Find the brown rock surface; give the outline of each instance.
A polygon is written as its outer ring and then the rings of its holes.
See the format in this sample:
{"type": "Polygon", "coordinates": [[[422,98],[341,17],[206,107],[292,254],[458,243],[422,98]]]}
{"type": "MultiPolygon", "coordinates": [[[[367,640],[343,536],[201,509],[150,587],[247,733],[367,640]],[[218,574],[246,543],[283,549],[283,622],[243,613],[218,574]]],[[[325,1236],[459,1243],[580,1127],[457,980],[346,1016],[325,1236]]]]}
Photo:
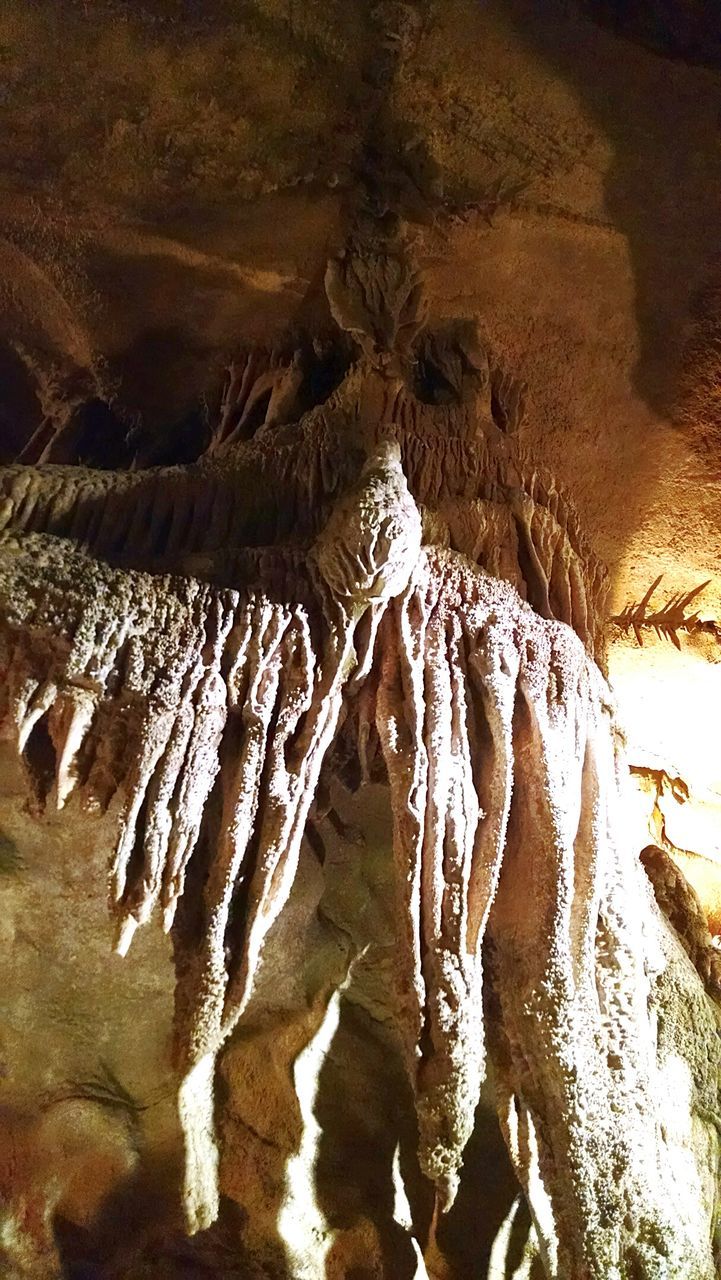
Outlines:
{"type": "MultiPolygon", "coordinates": [[[[127,467],[129,432],[141,462],[193,462],[218,418],[225,365],[244,347],[273,345],[302,329],[326,337],[334,327],[323,284],[328,260],[343,246],[349,201],[361,178],[403,210],[428,288],[431,324],[474,319],[486,349],[527,391],[515,441],[570,492],[586,539],[610,569],[610,617],[639,602],[660,574],[655,607],[706,582],[677,637],[609,623],[609,669],[638,789],[627,820],[635,849],[657,843],[684,867],[718,935],[721,930],[721,773],[716,742],[721,706],[719,227],[721,184],[718,49],[712,6],[646,2],[621,18],[618,5],[455,0],[416,6],[214,0],[0,2],[0,455],[11,462],[43,422],[74,425],[81,452],[54,460],[127,467]],[[386,152],[360,156],[361,142],[387,95],[386,152]],[[113,412],[80,427],[73,416],[94,396],[113,412]],[[405,57],[386,96],[384,56],[401,43],[405,57]]],[[[544,1275],[528,1213],[499,1130],[490,1084],[484,1087],[453,1208],[436,1222],[431,1187],[418,1166],[415,1112],[391,995],[399,948],[388,795],[376,784],[350,797],[339,788],[302,847],[286,906],[273,925],[247,1010],[221,1058],[216,1120],[221,1150],[219,1224],[186,1241],[181,1215],[183,1163],[173,1042],[174,948],[154,921],[140,931],[127,961],[113,954],[106,881],[116,835],[111,816],[77,807],[41,818],[13,747],[4,744],[0,764],[1,1032],[0,1243],[9,1280],[223,1276],[486,1279],[544,1275]]],[[[663,1119],[698,1203],[713,1217],[714,1180],[688,1171],[713,1165],[719,1123],[711,1052],[718,1019],[681,944],[654,923],[657,987],[665,1089],[689,1102],[689,1132],[669,1112],[663,1119]],[[700,1048],[687,1068],[679,1047],[695,1035],[700,1048]]],[[[497,950],[499,999],[510,1009],[517,996],[502,945],[497,950]]],[[[492,1061],[506,1082],[518,1068],[496,1044],[492,1061]]],[[[512,914],[512,879],[496,910],[512,914]]]]}

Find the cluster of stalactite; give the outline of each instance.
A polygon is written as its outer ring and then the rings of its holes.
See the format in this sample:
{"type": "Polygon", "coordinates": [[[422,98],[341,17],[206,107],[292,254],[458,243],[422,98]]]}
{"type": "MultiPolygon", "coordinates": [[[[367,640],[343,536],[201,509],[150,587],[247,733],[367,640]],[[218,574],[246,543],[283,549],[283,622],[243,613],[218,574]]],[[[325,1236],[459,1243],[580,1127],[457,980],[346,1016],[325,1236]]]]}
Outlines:
{"type": "MultiPolygon", "coordinates": [[[[217,1209],[217,1155],[212,1135],[214,1061],[245,1007],[265,942],[290,892],[307,814],[351,683],[363,673],[390,786],[404,956],[398,967],[398,1012],[418,1100],[421,1163],[450,1203],[484,1073],[483,942],[500,1016],[491,1039],[509,1148],[536,1211],[541,1187],[549,1212],[536,1223],[551,1275],[621,1276],[636,1258],[642,1274],[662,1276],[669,1256],[703,1276],[702,1250],[668,1214],[675,1183],[654,1118],[655,1049],[648,1009],[648,957],[627,905],[647,896],[639,865],[627,859],[617,826],[619,778],[612,718],[604,679],[568,626],[539,618],[514,590],[446,549],[420,549],[420,523],[387,575],[383,551],[362,605],[337,606],[351,538],[320,540],[309,568],[286,552],[268,553],[253,591],[236,592],[195,581],[113,570],[41,534],[2,540],[3,734],[14,738],[42,795],[62,806],[74,793],[117,812],[118,840],[110,876],[121,950],[158,904],[170,928],[211,789],[220,770],[220,821],[204,887],[203,924],[186,954],[180,1107],[187,1141],[186,1207],[191,1228],[209,1224],[217,1209]],[[52,744],[55,776],[43,775],[38,732],[52,744]]],[[[395,509],[410,514],[409,496],[398,490],[395,509]]]]}
{"type": "Polygon", "coordinates": [[[189,1156],[186,1203],[191,1226],[209,1225],[218,1209],[212,1121],[214,1057],[245,1007],[265,939],[287,898],[320,768],[338,723],[342,692],[364,651],[369,661],[383,602],[405,586],[420,551],[421,522],[399,466],[397,448],[390,447],[370,462],[315,544],[308,564],[287,549],[250,557],[245,572],[257,582],[244,592],[217,588],[196,580],[114,570],[45,534],[5,535],[0,548],[2,731],[25,757],[37,801],[63,807],[76,790],[80,801],[115,808],[119,834],[111,870],[111,903],[118,920],[117,949],[124,955],[135,931],[160,904],[166,930],[171,928],[210,792],[223,762],[221,827],[204,890],[206,908],[199,946],[194,946],[186,1001],[191,1011],[180,1046],[186,1077],[180,1096],[189,1156]],[[240,911],[244,919],[238,945],[232,921],[240,911]]]}
{"type": "Polygon", "coordinates": [[[377,691],[377,724],[387,764],[394,816],[394,842],[406,953],[400,1006],[417,1087],[422,1166],[451,1201],[484,1072],[483,963],[490,969],[491,1043],[501,1120],[512,1158],[533,1210],[543,1259],[550,1276],[711,1275],[708,1240],[693,1238],[698,1227],[671,1208],[682,1174],[672,1166],[657,1121],[657,1046],[651,1010],[654,962],[649,956],[649,892],[639,865],[624,846],[623,771],[608,689],[600,672],[568,627],[541,620],[502,583],[475,572],[461,556],[429,550],[408,591],[387,610],[377,691]]]}
{"type": "Polygon", "coordinates": [[[113,571],[37,535],[2,547],[2,659],[4,691],[2,729],[24,755],[38,800],[63,807],[75,793],[80,804],[98,803],[116,813],[118,837],[111,869],[111,905],[118,922],[117,947],[124,954],[136,929],[158,905],[170,930],[211,791],[223,764],[220,832],[205,886],[202,935],[193,952],[186,1002],[191,1011],[180,1037],[182,1066],[187,1076],[181,1099],[189,1147],[187,1206],[191,1226],[209,1225],[217,1210],[212,1133],[212,1068],[214,1056],[243,1009],[265,937],[287,898],[320,765],[337,722],[354,627],[350,617],[337,613],[337,625],[325,622],[318,597],[323,583],[307,581],[304,601],[302,569],[294,565],[292,596],[287,592],[287,565],[279,565],[275,591],[268,576],[256,592],[221,591],[192,580],[113,571]],[[240,945],[231,923],[239,894],[243,900],[244,925],[240,945]]]}
{"type": "MultiPolygon", "coordinates": [[[[423,512],[427,541],[459,551],[492,575],[510,581],[542,617],[567,622],[597,659],[601,656],[605,572],[584,541],[575,512],[551,476],[535,465],[507,428],[507,414],[499,406],[499,385],[486,367],[460,385],[453,403],[425,403],[402,380],[382,378],[365,366],[355,366],[326,401],[291,424],[279,425],[275,416],[249,440],[239,440],[227,406],[207,455],[191,466],[113,473],[73,467],[7,467],[0,477],[0,529],[54,534],[118,565],[162,571],[198,572],[219,582],[236,583],[238,568],[233,549],[311,541],[325,524],[335,502],[357,476],[367,449],[374,447],[373,433],[397,440],[410,491],[423,512]]],[[[292,363],[273,372],[281,379],[296,369],[292,363]]],[[[242,405],[254,398],[252,383],[242,391],[242,405]]],[[[265,364],[258,377],[266,394],[265,364]]]]}
{"type": "Polygon", "coordinates": [[[180,1109],[187,1150],[185,1205],[191,1230],[210,1224],[218,1208],[218,1157],[212,1130],[215,1057],[248,1005],[265,946],[291,891],[301,842],[322,772],[351,748],[363,778],[380,769],[390,788],[399,913],[398,1016],[418,1105],[420,1160],[445,1208],[452,1202],[489,1052],[508,1146],[531,1206],[545,1266],[552,1277],[712,1276],[705,1210],[673,1213],[679,1183],[658,1120],[657,1044],[652,1016],[656,909],[638,861],[623,848],[620,764],[609,696],[601,671],[604,576],[566,499],[518,445],[525,391],[463,331],[423,335],[423,291],[400,257],[370,259],[375,291],[350,249],[329,274],[330,308],[365,353],[321,402],[303,412],[304,377],[301,359],[245,358],[232,371],[218,426],[203,457],[191,465],[110,474],[76,467],[9,467],[0,473],[0,731],[23,755],[35,804],[90,805],[115,814],[118,835],[109,877],[120,952],[157,906],[176,938],[179,972],[180,1109]],[[198,896],[192,924],[175,917],[190,896],[198,896]]]}

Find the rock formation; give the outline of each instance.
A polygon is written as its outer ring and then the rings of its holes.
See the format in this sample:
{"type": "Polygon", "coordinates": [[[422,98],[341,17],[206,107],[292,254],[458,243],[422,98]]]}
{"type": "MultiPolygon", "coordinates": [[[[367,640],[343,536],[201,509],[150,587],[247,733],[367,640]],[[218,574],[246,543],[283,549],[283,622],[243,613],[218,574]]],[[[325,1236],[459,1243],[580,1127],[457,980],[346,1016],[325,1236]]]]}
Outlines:
{"type": "MultiPolygon", "coordinates": [[[[617,442],[618,410],[602,376],[563,413],[577,348],[531,323],[522,342],[503,308],[531,223],[556,218],[595,243],[610,230],[599,214],[565,210],[526,185],[564,171],[563,148],[591,156],[579,119],[552,144],[487,70],[478,101],[495,102],[496,124],[459,107],[457,19],[482,27],[515,86],[526,43],[563,62],[538,14],[511,0],[481,19],[469,4],[380,4],[345,18],[254,1],[252,24],[269,78],[294,73],[291,114],[308,95],[292,156],[249,148],[240,127],[204,161],[221,185],[242,154],[233,196],[283,187],[338,193],[332,219],[309,230],[315,258],[301,301],[258,324],[247,308],[222,390],[153,430],[124,406],[57,284],[7,232],[8,304],[0,337],[0,373],[29,414],[0,444],[0,796],[0,932],[8,952],[8,1035],[0,1026],[0,1271],[11,1280],[270,1277],[274,1280],[713,1280],[719,1273],[721,890],[713,879],[715,790],[702,791],[654,736],[663,718],[636,716],[624,680],[665,657],[718,669],[717,585],[699,558],[708,512],[693,536],[686,581],[669,551],[643,584],[628,484],[623,535],[608,532],[635,445],[617,442]],[[492,234],[501,208],[513,222],[486,299],[442,278],[465,235],[492,234]],[[473,148],[491,158],[508,145],[513,165],[480,181],[473,148]],[[314,142],[313,111],[326,127],[347,88],[338,136],[314,142]],[[464,147],[459,153],[440,99],[444,74],[464,147]],[[601,534],[612,576],[592,549],[601,534]],[[554,402],[538,388],[559,380],[554,402]]],[[[696,84],[713,75],[705,14],[650,3],[632,22],[614,5],[581,4],[558,25],[615,51],[622,43],[594,20],[701,66],[696,84]]],[[[275,298],[299,282],[274,259],[251,272],[214,249],[211,219],[201,251],[130,222],[102,231],[129,260],[178,259],[209,282],[205,318],[224,307],[219,276],[275,298]]],[[[162,94],[144,121],[117,119],[100,151],[110,193],[147,178],[147,201],[197,197],[202,183],[153,132],[162,94]]],[[[659,379],[647,404],[673,408],[698,460],[713,438],[715,353],[700,320],[680,336],[677,385],[659,379]]],[[[190,19],[171,0],[156,13],[111,19],[167,87],[232,46],[233,25],[209,10],[173,71],[156,50],[190,19]]],[[[104,66],[103,22],[78,9],[67,29],[104,66]]],[[[637,266],[639,317],[655,286],[648,262],[637,266]]],[[[653,361],[645,332],[634,376],[642,390],[653,361]]],[[[200,320],[186,363],[207,365],[200,320]]],[[[70,172],[89,199],[84,150],[70,172]]],[[[551,303],[524,282],[529,314],[551,303]]],[[[221,82],[211,119],[229,121],[221,82]]],[[[664,447],[693,471],[669,430],[664,447]]],[[[157,360],[158,398],[173,391],[157,360]]],[[[617,338],[614,359],[628,361],[629,340],[617,338]]]]}
{"type": "MultiPolygon", "coordinates": [[[[355,757],[360,782],[386,776],[390,793],[398,920],[397,1019],[418,1112],[420,1167],[435,1186],[439,1214],[451,1207],[483,1082],[488,1039],[504,1137],[531,1210],[543,1265],[553,1277],[711,1276],[712,1197],[671,1215],[687,1173],[661,1120],[664,1065],[654,1007],[662,944],[672,946],[624,833],[619,743],[602,670],[603,573],[586,548],[568,501],[514,444],[512,429],[520,400],[513,380],[492,370],[483,348],[463,330],[423,334],[423,288],[401,240],[365,253],[357,243],[327,269],[333,315],[357,342],[357,356],[326,401],[297,415],[304,376],[300,351],[287,362],[249,355],[241,371],[233,369],[218,428],[197,464],[122,475],[67,466],[9,467],[2,475],[2,732],[22,756],[37,812],[71,803],[111,812],[117,832],[109,889],[121,956],[157,906],[169,931],[183,897],[193,897],[176,934],[178,1102],[186,1149],[184,1204],[189,1231],[211,1228],[219,1209],[214,1113],[216,1058],[246,1011],[270,933],[289,899],[304,833],[321,785],[334,786],[355,757]],[[187,880],[202,839],[206,873],[187,880]]],[[[713,1124],[701,1148],[706,1156],[718,1140],[713,1124]]],[[[709,1177],[696,1149],[696,1178],[709,1177]]]]}

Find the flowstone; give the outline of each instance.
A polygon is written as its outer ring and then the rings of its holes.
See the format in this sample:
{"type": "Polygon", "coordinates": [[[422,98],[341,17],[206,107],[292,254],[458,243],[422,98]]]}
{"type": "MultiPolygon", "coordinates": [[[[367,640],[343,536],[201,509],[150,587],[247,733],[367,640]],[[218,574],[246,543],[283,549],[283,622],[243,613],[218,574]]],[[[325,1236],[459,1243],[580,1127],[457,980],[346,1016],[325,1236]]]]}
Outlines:
{"type": "MultiPolygon", "coordinates": [[[[516,434],[524,409],[523,389],[462,324],[427,332],[423,282],[401,235],[370,245],[355,238],[329,267],[325,283],[347,361],[325,398],[310,404],[308,353],[252,353],[232,370],[217,430],[195,464],[119,473],[66,465],[11,466],[0,472],[0,661],[3,672],[2,734],[24,761],[29,801],[38,817],[67,808],[106,814],[116,834],[109,895],[120,955],[157,909],[173,939],[176,970],[177,1099],[185,1142],[184,1209],[189,1232],[208,1231],[219,1214],[218,1058],[246,1014],[298,873],[301,846],[337,790],[387,786],[392,813],[395,1023],[417,1109],[419,1166],[436,1191],[427,1266],[437,1274],[441,1216],[451,1208],[490,1058],[502,1132],[532,1216],[543,1268],[558,1279],[713,1278],[718,1144],[718,1013],[656,903],[624,829],[624,764],[603,665],[605,574],[587,546],[569,501],[525,454],[516,434]],[[682,1121],[669,1113],[669,1084],[683,1089],[682,1121]]],[[[318,1229],[316,1262],[296,1263],[292,1275],[322,1275],[327,1248],[318,1229]]],[[[303,1101],[302,1050],[296,1084],[306,1127],[313,1125],[313,1091],[303,1101]]]]}

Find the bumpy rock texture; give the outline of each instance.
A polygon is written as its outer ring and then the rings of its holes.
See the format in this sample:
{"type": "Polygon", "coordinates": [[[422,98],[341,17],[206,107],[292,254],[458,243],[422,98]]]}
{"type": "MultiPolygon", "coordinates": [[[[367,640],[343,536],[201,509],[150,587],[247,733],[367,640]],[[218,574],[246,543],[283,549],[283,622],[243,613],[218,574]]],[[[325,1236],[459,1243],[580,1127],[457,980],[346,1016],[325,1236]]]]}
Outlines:
{"type": "Polygon", "coordinates": [[[384,4],[371,7],[164,4],[34,5],[24,27],[11,4],[0,8],[4,56],[19,92],[5,100],[4,164],[3,469],[0,473],[1,921],[7,956],[2,1054],[2,1268],[18,1280],[57,1276],[490,1277],[711,1277],[717,1274],[719,1116],[718,771],[690,705],[714,705],[719,635],[712,452],[716,431],[713,232],[719,170],[713,118],[716,54],[701,8],[642,5],[631,26],[609,6],[384,4]],[[93,114],[62,111],[78,74],[93,114]],[[625,36],[704,66],[669,63],[626,42],[625,36]],[[224,389],[206,392],[213,362],[230,365],[224,389]],[[606,675],[619,696],[627,757],[606,675]],[[660,85],[674,128],[656,111],[660,85]]]}

